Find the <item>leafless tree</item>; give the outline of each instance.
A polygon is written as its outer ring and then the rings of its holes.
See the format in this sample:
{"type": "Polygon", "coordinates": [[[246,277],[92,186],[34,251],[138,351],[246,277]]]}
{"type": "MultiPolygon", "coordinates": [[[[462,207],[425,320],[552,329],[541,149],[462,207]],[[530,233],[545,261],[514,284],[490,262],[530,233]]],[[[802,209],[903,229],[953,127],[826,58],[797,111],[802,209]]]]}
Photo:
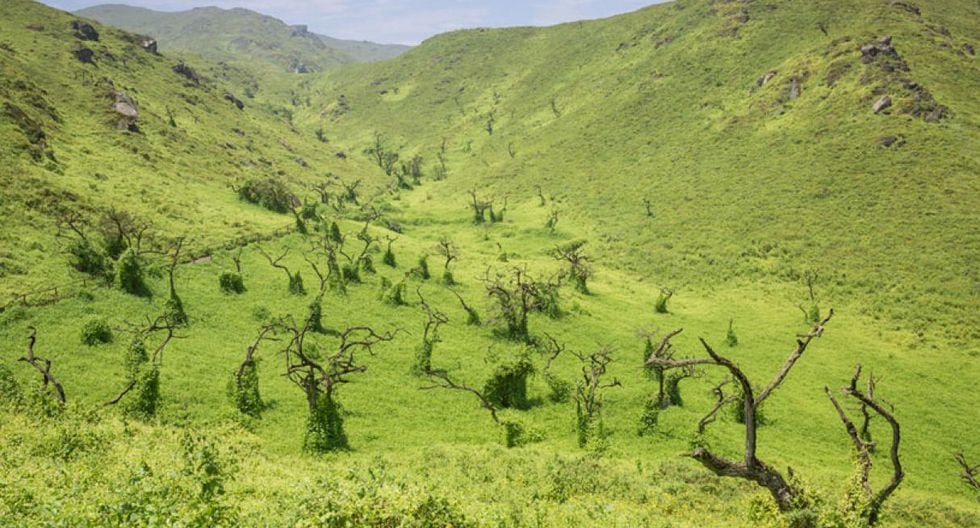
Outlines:
{"type": "Polygon", "coordinates": [[[470,393],[476,396],[479,400],[482,407],[488,411],[495,424],[501,425],[501,421],[498,416],[496,406],[480,391],[469,386],[457,382],[451,379],[447,373],[442,371],[429,371],[427,374],[432,382],[432,384],[427,386],[421,387],[422,390],[429,390],[439,388],[462,391],[470,393]]]}
{"type": "MultiPolygon", "coordinates": [[[[680,359],[651,357],[647,365],[658,365],[667,369],[682,368],[701,365],[719,366],[729,371],[740,388],[745,420],[744,426],[745,436],[743,457],[741,461],[730,460],[716,455],[704,446],[697,447],[688,455],[717,475],[735,477],[755,482],[769,491],[781,511],[787,512],[808,506],[807,500],[802,491],[773,467],[757,458],[757,411],[765,401],[784,381],[792,368],[804,353],[813,340],[823,335],[825,326],[834,314],[831,309],[827,316],[813,326],[809,332],[798,336],[796,347],[770,382],[757,394],[745,373],[732,361],[720,355],[702,338],[701,342],[709,357],[700,359],[680,359]]],[[[721,397],[708,415],[716,413],[727,403],[728,398],[721,397]]]]}
{"type": "Polygon", "coordinates": [[[854,446],[857,455],[861,488],[865,499],[860,515],[866,522],[868,526],[874,526],[880,518],[880,511],[885,501],[898,487],[904,479],[899,453],[901,433],[899,424],[891,412],[871,394],[864,392],[857,387],[863,369],[858,365],[847,387],[842,388],[843,394],[858,400],[863,408],[869,408],[886,421],[892,429],[892,439],[890,451],[890,460],[893,467],[892,477],[886,485],[876,492],[872,488],[870,477],[872,462],[870,447],[871,443],[865,440],[827,386],[825,391],[837,412],[854,446]]]}
{"type": "Polygon", "coordinates": [[[448,317],[442,312],[432,307],[426,300],[422,294],[420,286],[416,291],[420,301],[420,306],[425,313],[427,318],[424,324],[422,342],[419,350],[416,356],[416,362],[414,367],[414,371],[419,374],[425,374],[432,370],[431,363],[431,357],[435,344],[440,341],[438,332],[439,327],[449,322],[448,317]]]}
{"type": "Polygon", "coordinates": [[[272,267],[282,270],[287,275],[288,281],[288,288],[289,292],[298,295],[305,294],[305,289],[302,282],[302,277],[298,270],[294,275],[282,261],[289,254],[289,249],[284,250],[278,257],[274,258],[266,252],[263,248],[259,247],[258,250],[267,260],[272,267]]]}
{"type": "Polygon", "coordinates": [[[961,452],[954,454],[954,458],[962,470],[961,478],[966,484],[975,490],[980,490],[980,464],[976,465],[973,465],[967,462],[965,455],[961,452]]]}
{"type": "Polygon", "coordinates": [[[589,293],[587,282],[593,273],[591,268],[588,263],[589,258],[582,253],[582,248],[587,242],[583,240],[579,240],[563,245],[555,247],[552,253],[553,257],[557,260],[566,262],[569,265],[568,272],[574,282],[576,289],[583,294],[589,293]]]}
{"type": "Polygon", "coordinates": [[[37,339],[37,329],[32,326],[28,328],[29,331],[26,355],[18,359],[34,368],[42,376],[43,386],[46,390],[50,387],[62,408],[66,403],[66,396],[63,386],[51,372],[51,360],[40,357],[35,354],[35,347],[37,339]]]}

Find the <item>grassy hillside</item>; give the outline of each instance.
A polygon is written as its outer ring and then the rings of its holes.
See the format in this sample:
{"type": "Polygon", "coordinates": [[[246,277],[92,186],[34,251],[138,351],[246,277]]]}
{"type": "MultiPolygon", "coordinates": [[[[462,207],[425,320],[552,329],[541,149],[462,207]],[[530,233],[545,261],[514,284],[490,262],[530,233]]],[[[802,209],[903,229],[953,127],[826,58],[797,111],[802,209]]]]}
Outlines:
{"type": "MultiPolygon", "coordinates": [[[[199,81],[174,72],[182,57],[147,53],[134,35],[93,23],[98,41],[73,17],[25,0],[11,0],[0,23],[0,186],[0,295],[0,526],[790,526],[764,489],[742,480],[718,477],[683,454],[698,446],[737,460],[745,442],[734,404],[726,405],[702,436],[695,431],[728,373],[710,365],[681,380],[674,406],[651,412],[658,383],[642,365],[652,344],[676,328],[675,358],[706,358],[700,337],[739,366],[757,387],[766,386],[812,324],[798,311],[837,312],[761,410],[758,457],[805,489],[817,527],[854,527],[854,448],[824,390],[845,386],[859,362],[879,380],[874,393],[901,424],[905,480],[885,506],[880,527],[980,526],[978,494],[961,481],[955,451],[974,461],[977,412],[976,263],[977,73],[971,56],[958,54],[977,14],[966,1],[920,6],[924,22],[883,2],[855,2],[845,9],[823,2],[678,2],[607,20],[548,28],[459,32],[434,38],[394,61],[301,78],[285,101],[237,92],[249,73],[184,56],[199,81]],[[495,372],[531,364],[523,408],[494,407],[500,426],[473,392],[439,388],[441,374],[486,396],[495,372]],[[326,400],[305,393],[292,330],[306,325],[318,304],[324,329],[301,334],[307,357],[331,370],[354,366],[326,400]],[[63,222],[77,212],[98,256],[122,244],[110,284],[70,267],[78,239],[63,222]],[[517,271],[533,280],[526,340],[515,333],[497,299],[517,271]],[[242,200],[231,187],[272,178],[297,194],[281,214],[242,200]],[[892,75],[911,76],[947,109],[937,124],[904,112],[934,104],[915,88],[892,92],[892,108],[873,114],[879,82],[897,91],[892,75]],[[580,425],[592,353],[608,352],[596,420],[580,425]],[[252,345],[261,404],[242,412],[233,381],[252,345]],[[111,207],[149,225],[145,249],[114,240],[111,207]],[[590,275],[581,290],[553,251],[582,240],[590,275]],[[345,359],[341,331],[366,325],[386,339],[345,359]],[[25,360],[33,334],[35,359],[64,386],[66,406],[25,360]],[[311,452],[307,440],[331,435],[339,415],[348,446],[311,452]],[[868,65],[854,49],[889,33],[900,60],[884,42],[868,65]],[[117,110],[122,90],[140,106],[134,127],[117,110]],[[468,190],[495,207],[475,223],[468,190]],[[177,328],[160,353],[167,331],[148,329],[152,321],[177,328]],[[447,264],[438,247],[448,239],[457,257],[447,264]],[[146,286],[127,294],[136,266],[146,286]],[[181,258],[170,268],[176,238],[184,236],[181,258]],[[360,179],[356,204],[343,189],[360,179]],[[903,136],[889,148],[876,144],[885,135],[903,136]],[[434,376],[419,374],[427,350],[434,376]],[[755,81],[771,69],[778,73],[761,88],[755,81]],[[415,155],[422,156],[417,182],[411,173],[415,155]],[[480,315],[475,325],[459,298],[480,315]],[[425,323],[445,318],[435,335],[425,323]],[[273,340],[255,340],[271,324],[273,340]]],[[[870,421],[874,488],[889,478],[890,429],[880,416],[870,421]]],[[[845,408],[860,425],[860,407],[847,398],[845,408]]]]}
{"type": "Polygon", "coordinates": [[[191,252],[198,252],[242,235],[264,233],[292,224],[292,215],[277,215],[239,200],[230,185],[253,179],[279,178],[298,191],[310,183],[328,181],[327,174],[366,173],[367,162],[357,158],[344,161],[336,156],[338,151],[292,128],[283,109],[257,103],[221,79],[226,70],[205,62],[184,61],[178,56],[144,51],[137,36],[96,24],[99,40],[79,40],[70,24],[77,18],[30,2],[18,1],[6,4],[0,53],[0,95],[4,102],[0,127],[4,155],[2,216],[5,220],[0,258],[0,290],[5,305],[10,295],[67,282],[55,226],[68,210],[79,212],[95,223],[101,212],[113,206],[151,221],[162,233],[191,236],[191,252]],[[123,117],[113,110],[117,93],[124,93],[139,107],[134,132],[118,128],[123,117]],[[180,63],[189,67],[195,80],[173,71],[180,63]],[[78,53],[91,54],[91,63],[79,61],[78,53]]]}
{"type": "Polygon", "coordinates": [[[213,60],[245,64],[266,63],[283,71],[304,73],[321,70],[347,63],[371,62],[393,58],[407,50],[408,46],[380,44],[336,39],[309,32],[305,26],[289,26],[280,20],[242,8],[226,10],[214,7],[199,8],[180,12],[164,12],[124,5],[106,4],[78,10],[78,15],[133,32],[152,36],[158,40],[161,51],[195,52],[213,60]]]}
{"type": "Polygon", "coordinates": [[[394,148],[423,155],[431,164],[444,143],[450,176],[443,199],[446,209],[464,209],[471,187],[515,202],[533,200],[536,186],[561,201],[561,218],[578,219],[601,260],[678,289],[777,281],[801,283],[805,272],[817,273],[816,293],[835,302],[855,302],[865,314],[898,322],[916,345],[950,341],[977,352],[980,302],[977,178],[980,167],[980,108],[975,94],[980,87],[973,30],[980,15],[976,2],[954,0],[913,6],[882,0],[798,3],[679,1],[602,21],[568,24],[551,28],[466,31],[437,36],[393,63],[344,69],[310,86],[316,97],[298,111],[307,127],[323,127],[352,150],[372,144],[374,130],[385,134],[394,148]],[[860,47],[890,36],[890,46],[878,44],[863,61],[860,47]],[[872,107],[883,96],[890,96],[891,106],[877,114],[872,107]],[[346,108],[338,112],[338,95],[345,95],[346,108]]]}

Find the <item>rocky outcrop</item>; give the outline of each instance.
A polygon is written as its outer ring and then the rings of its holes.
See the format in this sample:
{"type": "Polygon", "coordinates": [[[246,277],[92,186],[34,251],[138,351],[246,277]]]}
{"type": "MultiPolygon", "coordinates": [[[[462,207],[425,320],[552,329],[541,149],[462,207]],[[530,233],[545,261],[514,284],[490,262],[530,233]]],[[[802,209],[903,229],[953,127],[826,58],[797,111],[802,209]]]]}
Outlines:
{"type": "Polygon", "coordinates": [[[72,22],[71,26],[75,31],[76,38],[88,41],[99,41],[99,34],[92,25],[78,20],[72,22]]]}
{"type": "Polygon", "coordinates": [[[779,73],[773,69],[765,74],[759,77],[756,82],[757,87],[763,87],[779,73]]]}
{"type": "Polygon", "coordinates": [[[81,46],[73,50],[73,54],[76,59],[81,62],[87,64],[94,64],[94,53],[91,49],[81,46]]]}
{"type": "Polygon", "coordinates": [[[802,95],[802,84],[800,78],[796,76],[792,76],[790,80],[789,100],[794,100],[798,98],[802,95]]]}
{"type": "Polygon", "coordinates": [[[224,99],[230,102],[236,106],[240,110],[244,110],[244,103],[230,92],[226,92],[224,95],[224,99]]]}
{"type": "Polygon", "coordinates": [[[891,97],[885,95],[880,98],[874,103],[872,107],[873,111],[877,114],[891,107],[892,103],[891,97]]]}
{"type": "Polygon", "coordinates": [[[181,62],[172,68],[172,71],[177,74],[182,76],[195,85],[200,85],[200,78],[196,71],[185,63],[181,62]]]}
{"type": "Polygon", "coordinates": [[[150,53],[154,54],[158,54],[158,44],[156,40],[151,37],[143,37],[141,40],[141,45],[143,49],[150,53]]]}
{"type": "Polygon", "coordinates": [[[118,118],[117,125],[118,128],[132,131],[137,131],[138,129],[136,124],[139,117],[138,107],[137,103],[124,92],[120,91],[114,93],[114,102],[111,109],[116,113],[118,118]]]}
{"type": "Polygon", "coordinates": [[[921,12],[918,6],[914,4],[906,2],[900,1],[894,1],[890,4],[894,7],[908,12],[916,16],[921,16],[921,12]]]}

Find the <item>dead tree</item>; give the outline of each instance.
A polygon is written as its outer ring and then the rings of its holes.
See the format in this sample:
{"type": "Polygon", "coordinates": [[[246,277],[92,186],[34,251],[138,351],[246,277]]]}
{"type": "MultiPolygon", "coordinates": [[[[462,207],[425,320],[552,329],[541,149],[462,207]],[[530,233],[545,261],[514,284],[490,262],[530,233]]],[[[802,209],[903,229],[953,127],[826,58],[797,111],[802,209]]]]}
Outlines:
{"type": "Polygon", "coordinates": [[[235,255],[232,256],[233,261],[236,269],[236,273],[240,276],[242,273],[241,256],[243,251],[243,247],[239,247],[235,255]]]}
{"type": "Polygon", "coordinates": [[[604,348],[588,356],[572,352],[583,363],[581,379],[576,387],[576,409],[578,442],[580,447],[585,447],[590,440],[601,441],[604,435],[601,422],[602,390],[621,385],[620,381],[614,378],[611,382],[603,382],[602,379],[607,372],[608,364],[612,361],[611,352],[608,348],[604,348]]]}
{"type": "Polygon", "coordinates": [[[654,215],[652,205],[652,203],[649,198],[644,198],[643,200],[644,210],[645,208],[645,213],[647,217],[653,217],[654,215]]]}
{"type": "Polygon", "coordinates": [[[343,192],[341,195],[341,199],[354,205],[360,205],[359,202],[358,188],[363,181],[360,179],[356,179],[353,183],[349,183],[342,181],[339,182],[343,188],[343,192]]]}
{"type": "Polygon", "coordinates": [[[554,206],[550,211],[547,219],[545,223],[545,228],[547,229],[552,233],[556,232],[556,227],[559,220],[560,209],[554,206]]]}
{"type": "Polygon", "coordinates": [[[967,462],[965,455],[961,452],[954,454],[954,458],[963,471],[961,477],[964,482],[974,490],[980,490],[980,464],[976,465],[972,465],[967,462]]]}
{"type": "Polygon", "coordinates": [[[467,313],[467,325],[479,326],[481,323],[481,319],[476,309],[466,303],[462,296],[455,290],[449,288],[450,291],[456,296],[465,312],[467,313]]]}
{"type": "MultiPolygon", "coordinates": [[[[470,206],[473,212],[474,224],[482,224],[487,221],[486,216],[487,210],[492,208],[492,201],[482,200],[478,198],[475,190],[469,191],[471,199],[470,206]]],[[[491,217],[491,223],[493,220],[491,217]]]]}
{"type": "Polygon", "coordinates": [[[568,274],[572,279],[576,288],[580,293],[587,294],[589,293],[587,282],[593,273],[591,268],[588,263],[589,258],[582,253],[582,248],[587,242],[583,240],[579,240],[555,248],[552,253],[553,257],[557,260],[566,262],[568,265],[568,274]]]}
{"type": "Polygon", "coordinates": [[[423,333],[422,342],[416,356],[416,360],[412,370],[416,374],[426,374],[432,370],[431,361],[432,354],[435,344],[440,342],[438,331],[440,326],[449,322],[448,317],[440,311],[431,307],[424,297],[421,292],[421,286],[416,290],[420,301],[420,305],[426,315],[427,319],[423,327],[423,333]]]}
{"type": "Polygon", "coordinates": [[[231,396],[234,404],[241,413],[258,418],[264,407],[259,390],[257,362],[255,356],[262,341],[275,339],[272,335],[276,329],[276,325],[272,324],[263,326],[254,342],[246,348],[245,357],[234,373],[231,396]]]}
{"type": "Polygon", "coordinates": [[[443,283],[450,286],[456,283],[450,267],[451,263],[459,257],[455,246],[450,238],[444,237],[440,239],[440,240],[436,249],[437,253],[444,258],[443,283]]]}
{"type": "Polygon", "coordinates": [[[498,409],[482,392],[469,386],[453,381],[448,374],[442,371],[430,371],[426,373],[433,384],[419,388],[422,390],[430,390],[440,388],[467,392],[476,396],[479,400],[482,407],[488,411],[495,424],[502,425],[502,422],[497,413],[498,409]]]}
{"type": "Polygon", "coordinates": [[[352,326],[339,333],[337,346],[334,352],[320,356],[319,346],[312,346],[307,342],[312,330],[308,321],[300,326],[293,319],[279,321],[279,331],[287,335],[289,342],[283,350],[286,366],[286,377],[303,391],[307,401],[309,413],[303,447],[309,451],[320,452],[348,448],[348,441],[344,431],[341,407],[334,393],[341,384],[349,383],[349,375],[366,371],[367,367],[359,362],[356,355],[359,350],[373,354],[374,345],[392,340],[395,336],[390,332],[380,334],[368,326],[352,326]]]}
{"type": "MultiPolygon", "coordinates": [[[[671,368],[662,364],[663,361],[670,361],[674,359],[673,345],[670,341],[684,330],[680,328],[666,334],[654,349],[651,345],[652,350],[647,358],[644,366],[653,373],[658,385],[658,390],[655,405],[661,409],[667,409],[672,403],[672,398],[668,389],[668,376],[667,372],[671,368]]],[[[675,393],[677,390],[677,383],[683,378],[676,378],[674,382],[675,386],[675,393]]],[[[679,370],[682,372],[688,371],[691,367],[685,367],[679,370]]],[[[692,377],[693,373],[691,374],[684,377],[692,377]]]]}
{"type": "Polygon", "coordinates": [[[546,334],[547,341],[545,350],[547,354],[547,359],[544,367],[542,370],[542,375],[550,390],[548,398],[553,402],[558,403],[567,401],[572,391],[572,384],[554,374],[551,369],[554,362],[566,349],[565,345],[559,342],[552,336],[546,334]]]}
{"type": "Polygon", "coordinates": [[[541,186],[535,186],[536,192],[539,199],[539,206],[543,206],[546,205],[546,198],[543,192],[543,190],[541,186]]]}
{"type": "Polygon", "coordinates": [[[101,222],[101,228],[105,241],[108,254],[113,258],[118,258],[125,250],[130,249],[139,256],[142,252],[142,243],[146,233],[151,227],[149,223],[138,219],[131,214],[111,208],[104,215],[101,222]]]}
{"type": "Polygon", "coordinates": [[[510,339],[530,343],[532,340],[528,330],[528,314],[534,309],[540,295],[539,288],[523,268],[514,268],[510,282],[505,282],[499,274],[491,280],[489,268],[484,274],[484,285],[488,296],[496,303],[498,319],[502,320],[506,327],[499,332],[510,339]]]}
{"type": "Polygon", "coordinates": [[[37,356],[34,351],[37,339],[37,329],[32,326],[28,328],[29,331],[26,355],[18,359],[33,367],[42,375],[43,387],[46,390],[50,389],[54,394],[60,405],[63,409],[66,403],[66,396],[62,385],[51,372],[51,360],[37,356]]]}
{"type": "MultiPolygon", "coordinates": [[[[735,477],[751,481],[767,489],[774,499],[780,511],[788,512],[809,507],[807,499],[800,488],[782,475],[778,470],[757,458],[757,417],[758,409],[786,378],[792,368],[804,353],[813,339],[822,336],[825,326],[834,314],[832,309],[824,319],[815,324],[809,332],[798,336],[796,347],[770,382],[757,394],[745,373],[733,362],[714,351],[703,338],[700,340],[709,357],[700,359],[678,359],[653,357],[646,363],[670,369],[702,365],[720,366],[728,371],[739,386],[744,412],[744,453],[741,461],[730,460],[714,454],[707,447],[699,446],[687,455],[700,463],[718,476],[735,477]]],[[[720,398],[708,414],[714,414],[727,403],[728,398],[720,398]]]]}
{"type": "Polygon", "coordinates": [[[258,250],[267,260],[272,267],[282,270],[287,275],[288,281],[288,290],[291,294],[298,295],[305,295],[306,291],[303,282],[301,274],[298,270],[294,275],[287,266],[281,263],[282,259],[288,255],[289,249],[284,250],[277,258],[273,259],[263,248],[259,247],[258,250]]]}
{"type": "Polygon", "coordinates": [[[858,387],[862,369],[859,364],[847,387],[842,388],[843,394],[854,398],[865,408],[869,408],[888,423],[892,430],[892,439],[890,451],[890,460],[893,467],[893,473],[889,482],[878,491],[874,492],[870,480],[872,461],[870,447],[871,443],[862,438],[861,434],[833,395],[829,388],[825,387],[825,391],[838,414],[854,446],[857,456],[861,491],[864,500],[860,504],[860,517],[870,526],[874,526],[879,521],[881,508],[886,500],[898,487],[904,479],[899,453],[901,433],[899,424],[890,411],[872,395],[861,391],[858,387]]]}

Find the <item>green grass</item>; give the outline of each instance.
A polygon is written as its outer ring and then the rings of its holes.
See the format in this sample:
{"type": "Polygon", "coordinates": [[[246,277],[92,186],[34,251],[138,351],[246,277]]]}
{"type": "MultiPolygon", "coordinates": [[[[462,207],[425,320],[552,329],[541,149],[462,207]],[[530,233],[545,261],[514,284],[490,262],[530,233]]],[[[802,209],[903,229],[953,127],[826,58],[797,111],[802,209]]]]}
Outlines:
{"type": "MultiPolygon", "coordinates": [[[[882,378],[877,390],[902,424],[906,481],[886,506],[882,527],[980,525],[977,495],[960,482],[954,451],[975,460],[977,295],[970,274],[977,256],[976,221],[976,71],[949,71],[967,59],[930,43],[917,22],[879,1],[832,8],[830,2],[749,4],[750,19],[734,38],[720,35],[735,19],[713,13],[708,2],[680,2],[613,19],[551,28],[462,32],[436,37],[394,62],[346,68],[294,87],[310,95],[310,107],[266,99],[240,112],[221,97],[239,81],[214,75],[203,87],[188,87],[169,69],[179,58],[148,56],[121,33],[101,26],[96,68],[75,62],[69,16],[17,0],[0,22],[0,64],[0,95],[41,123],[57,161],[34,161],[24,129],[1,112],[3,214],[0,295],[59,285],[60,302],[45,306],[11,306],[0,313],[0,363],[28,393],[39,386],[37,373],[20,362],[30,325],[38,329],[37,354],[47,359],[68,393],[68,411],[46,418],[35,403],[14,409],[0,402],[0,525],[170,525],[319,526],[352,525],[441,526],[460,516],[480,526],[779,526],[763,514],[769,497],[756,486],[715,476],[680,454],[688,449],[698,420],[713,404],[710,389],[724,374],[714,370],[680,385],[685,405],[661,413],[657,435],[636,435],[643,405],[656,388],[641,369],[642,333],[685,329],[675,340],[678,357],[703,357],[699,336],[736,361],[759,386],[768,382],[807,328],[797,305],[807,300],[802,272],[816,270],[818,303],[838,313],[765,407],[759,457],[780,470],[792,466],[833,511],[853,470],[850,443],[822,388],[844,386],[858,362],[882,378]],[[400,224],[394,270],[372,254],[378,273],[323,300],[326,327],[367,324],[399,335],[360,358],[368,369],[338,389],[352,450],[319,456],[302,453],[306,406],[303,392],[284,377],[283,341],[263,343],[258,353],[261,394],[269,406],[258,420],[240,417],[226,394],[227,383],[267,316],[303,316],[312,297],[288,295],[286,274],[270,266],[252,243],[241,252],[245,293],[222,293],[218,277],[234,268],[229,241],[291,226],[294,219],[239,201],[228,185],[246,178],[281,177],[304,199],[329,172],[365,181],[363,192],[383,214],[370,232],[390,236],[386,221],[400,224]],[[521,421],[542,438],[522,448],[504,449],[502,432],[471,393],[432,389],[412,371],[426,318],[414,290],[449,317],[431,361],[462,383],[480,388],[497,363],[525,349],[496,335],[483,274],[523,266],[540,279],[560,270],[552,248],[581,238],[594,270],[586,296],[567,284],[560,291],[561,319],[531,315],[531,334],[554,335],[575,353],[612,349],[609,376],[623,383],[602,393],[607,449],[600,455],[577,447],[574,402],[552,403],[541,372],[530,380],[531,409],[501,413],[521,421]],[[168,297],[164,256],[149,254],[151,298],[76,282],[55,236],[55,221],[67,206],[94,220],[111,205],[152,221],[153,247],[185,234],[189,253],[213,258],[177,267],[176,286],[191,321],[165,351],[161,372],[162,408],[148,424],[102,405],[124,388],[128,327],[160,314],[168,297]],[[871,87],[860,84],[859,63],[831,89],[818,83],[828,63],[817,21],[827,21],[831,38],[891,33],[914,75],[953,113],[937,125],[900,115],[863,115],[871,87]],[[383,192],[385,177],[364,153],[379,130],[404,158],[424,154],[428,174],[417,189],[383,192]],[[784,105],[770,89],[749,90],[758,75],[772,69],[789,72],[806,64],[811,73],[801,98],[784,105]],[[140,135],[115,130],[101,75],[140,100],[140,135]],[[450,237],[461,252],[452,269],[460,292],[486,322],[470,327],[456,298],[436,281],[441,272],[436,245],[450,237]],[[426,254],[434,279],[408,278],[406,306],[392,307],[379,300],[381,276],[397,282],[426,254]],[[466,190],[508,201],[503,223],[473,225],[466,190]],[[95,317],[107,319],[115,333],[110,344],[82,345],[82,329],[95,317]],[[441,139],[447,138],[449,174],[445,181],[430,180],[441,139]],[[890,151],[873,144],[884,133],[904,133],[906,146],[890,151]],[[496,89],[500,97],[493,136],[482,129],[496,89]],[[675,290],[666,315],[653,309],[663,287],[675,290]],[[554,232],[544,226],[554,206],[562,210],[554,232]],[[340,92],[350,101],[348,113],[334,113],[340,92]],[[732,318],[739,346],[724,346],[732,318]],[[321,144],[311,132],[322,125],[331,141],[321,144]],[[653,218],[645,217],[643,197],[655,204],[653,218]],[[271,106],[292,110],[292,126],[271,106]],[[534,186],[541,185],[549,203],[541,207],[534,186]],[[558,94],[559,118],[550,109],[550,94],[558,94]],[[205,435],[204,443],[186,439],[189,430],[205,435]],[[174,110],[178,128],[168,125],[166,108],[174,110]]],[[[258,243],[272,255],[290,247],[285,263],[314,290],[315,275],[302,258],[316,235],[292,234],[258,243]]],[[[950,11],[922,5],[923,16],[964,40],[976,12],[965,2],[948,1],[950,11]]],[[[719,454],[738,457],[742,430],[727,415],[709,428],[706,440],[719,454]]],[[[574,384],[582,375],[579,361],[566,352],[556,360],[553,373],[574,384]]],[[[363,223],[321,205],[318,210],[352,239],[363,223]]],[[[874,484],[882,484],[889,468],[883,443],[875,454],[874,484]]],[[[328,350],[336,338],[310,337],[328,350]]],[[[531,359],[540,370],[547,359],[535,351],[531,359]]],[[[873,435],[888,438],[880,419],[873,435]]]]}

